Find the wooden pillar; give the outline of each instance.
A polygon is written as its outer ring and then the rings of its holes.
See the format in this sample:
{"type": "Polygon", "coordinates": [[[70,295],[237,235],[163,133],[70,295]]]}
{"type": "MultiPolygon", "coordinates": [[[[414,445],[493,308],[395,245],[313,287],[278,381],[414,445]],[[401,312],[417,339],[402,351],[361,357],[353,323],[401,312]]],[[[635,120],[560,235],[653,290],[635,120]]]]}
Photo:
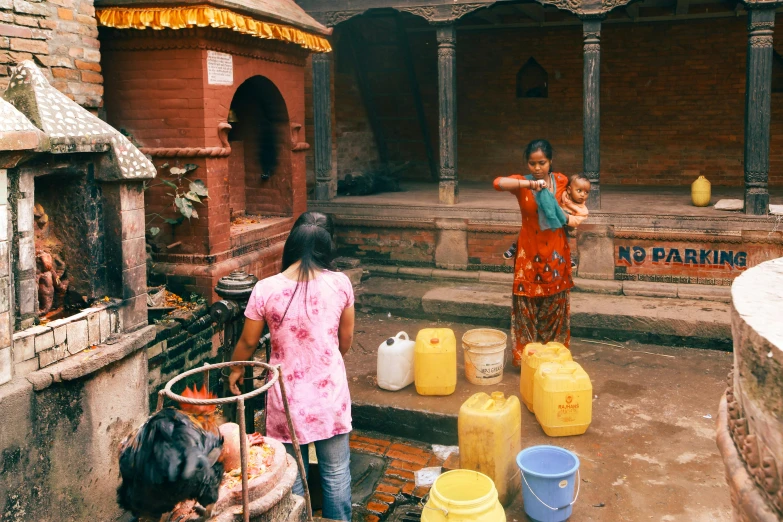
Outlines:
{"type": "Polygon", "coordinates": [[[768,181],[770,144],[771,82],[772,78],[773,36],[775,13],[775,4],[761,8],[749,4],[746,79],[745,114],[745,147],[744,152],[745,214],[764,215],[768,213],[769,203],[768,181]]]}
{"type": "Polygon", "coordinates": [[[331,53],[317,53],[312,55],[313,91],[314,152],[314,162],[316,182],[315,191],[315,200],[320,201],[329,201],[336,193],[336,181],[333,177],[332,162],[332,136],[331,81],[331,53]]]}
{"type": "Polygon", "coordinates": [[[451,205],[458,203],[457,156],[457,147],[456,58],[456,29],[453,23],[443,24],[436,27],[436,36],[438,48],[438,84],[439,106],[439,203],[451,205]]]}
{"type": "Polygon", "coordinates": [[[592,186],[587,204],[590,209],[601,209],[600,168],[600,41],[601,19],[583,19],[584,70],[583,75],[583,171],[590,181],[592,186]]]}

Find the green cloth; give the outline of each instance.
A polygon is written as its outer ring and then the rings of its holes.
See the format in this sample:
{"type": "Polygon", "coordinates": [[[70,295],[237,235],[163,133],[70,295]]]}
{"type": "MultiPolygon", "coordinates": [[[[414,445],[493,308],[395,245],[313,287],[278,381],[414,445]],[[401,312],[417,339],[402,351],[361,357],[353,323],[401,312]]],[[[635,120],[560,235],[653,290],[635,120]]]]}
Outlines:
{"type": "MultiPolygon", "coordinates": [[[[553,184],[552,190],[544,189],[533,192],[538,208],[539,223],[541,230],[558,229],[564,227],[567,223],[567,216],[560,207],[554,195],[557,191],[556,181],[553,176],[549,176],[553,184]]],[[[536,179],[531,175],[527,175],[525,179],[532,180],[536,179]]]]}

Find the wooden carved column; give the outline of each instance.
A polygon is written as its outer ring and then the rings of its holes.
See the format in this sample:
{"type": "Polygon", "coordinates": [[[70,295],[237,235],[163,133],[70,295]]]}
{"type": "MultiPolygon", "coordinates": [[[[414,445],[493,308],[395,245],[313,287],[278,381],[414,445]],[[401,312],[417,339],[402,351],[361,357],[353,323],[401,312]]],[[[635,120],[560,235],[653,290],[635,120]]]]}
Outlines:
{"type": "Polygon", "coordinates": [[[745,147],[744,152],[745,214],[763,215],[767,214],[769,205],[768,178],[769,170],[770,134],[771,90],[773,47],[773,35],[775,15],[775,6],[760,8],[748,4],[750,9],[748,19],[748,30],[749,34],[747,50],[745,113],[745,147]]]}
{"type": "Polygon", "coordinates": [[[451,205],[458,203],[457,156],[457,140],[456,65],[456,29],[452,22],[445,25],[438,25],[436,29],[436,35],[438,47],[438,75],[440,151],[439,156],[439,203],[451,205]]]}
{"type": "Polygon", "coordinates": [[[590,209],[601,209],[600,170],[600,41],[601,19],[583,19],[584,56],[583,91],[583,171],[590,181],[592,186],[587,204],[590,209]]]}
{"type": "Polygon", "coordinates": [[[332,177],[332,141],[331,76],[331,53],[315,53],[312,58],[313,86],[314,155],[314,162],[316,182],[315,191],[315,199],[319,201],[328,201],[334,196],[336,188],[336,181],[332,177]]]}

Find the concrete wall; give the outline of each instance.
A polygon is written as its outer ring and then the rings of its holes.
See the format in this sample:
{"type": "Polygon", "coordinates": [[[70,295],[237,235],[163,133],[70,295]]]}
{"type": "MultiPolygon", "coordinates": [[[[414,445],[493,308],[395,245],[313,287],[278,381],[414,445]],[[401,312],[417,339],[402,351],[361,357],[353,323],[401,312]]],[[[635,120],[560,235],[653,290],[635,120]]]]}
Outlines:
{"type": "Polygon", "coordinates": [[[53,86],[87,108],[96,109],[102,105],[103,90],[97,25],[93,0],[50,0],[46,1],[0,0],[0,90],[4,90],[8,82],[9,68],[24,60],[34,59],[42,68],[53,86]]]}
{"type": "MultiPolygon", "coordinates": [[[[607,184],[687,185],[703,174],[715,185],[743,185],[744,101],[747,34],[745,17],[654,23],[604,24],[601,41],[601,178],[607,184]]],[[[551,140],[555,149],[555,168],[566,173],[582,171],[582,28],[578,26],[458,31],[457,74],[459,178],[465,180],[485,181],[523,169],[523,148],[529,140],[541,137],[551,140]],[[531,56],[549,73],[548,98],[516,98],[516,74],[531,56]]],[[[341,29],[336,26],[335,134],[339,172],[374,163],[378,159],[371,140],[362,138],[368,131],[367,119],[345,47],[340,45],[341,29]]],[[[410,121],[384,121],[387,139],[421,138],[398,50],[392,45],[369,49],[371,65],[367,70],[373,93],[397,93],[401,94],[375,97],[381,117],[411,117],[410,121]]],[[[430,133],[437,143],[437,61],[434,31],[408,32],[430,133]]],[[[772,93],[771,186],[783,186],[783,93],[772,93]]],[[[390,162],[415,161],[407,175],[410,179],[429,180],[423,144],[419,143],[389,145],[390,162]]],[[[368,44],[396,41],[392,24],[374,16],[371,22],[357,18],[360,33],[368,44]]],[[[783,42],[783,27],[776,25],[775,44],[783,42]]]]}
{"type": "Polygon", "coordinates": [[[97,353],[93,359],[77,361],[69,359],[30,374],[29,379],[19,378],[0,387],[0,415],[4,419],[0,437],[0,511],[8,522],[86,520],[116,520],[121,514],[115,502],[119,475],[117,453],[121,441],[146,418],[148,410],[148,394],[131,392],[145,389],[147,382],[147,356],[140,348],[155,335],[150,329],[144,329],[97,353]]]}
{"type": "Polygon", "coordinates": [[[13,375],[14,361],[12,350],[13,318],[12,305],[12,283],[10,267],[10,246],[9,237],[11,233],[11,218],[8,206],[8,178],[6,169],[0,169],[0,385],[10,381],[13,375]]]}
{"type": "Polygon", "coordinates": [[[175,375],[204,364],[218,361],[217,339],[206,306],[202,305],[189,312],[176,313],[158,324],[125,335],[115,344],[101,345],[89,352],[59,360],[46,360],[46,366],[38,369],[39,357],[33,357],[34,368],[23,375],[17,366],[14,379],[0,386],[0,418],[4,419],[0,437],[0,510],[3,522],[45,522],[83,520],[116,520],[121,513],[115,503],[118,480],[117,450],[121,441],[142,423],[156,406],[157,392],[175,375]]]}

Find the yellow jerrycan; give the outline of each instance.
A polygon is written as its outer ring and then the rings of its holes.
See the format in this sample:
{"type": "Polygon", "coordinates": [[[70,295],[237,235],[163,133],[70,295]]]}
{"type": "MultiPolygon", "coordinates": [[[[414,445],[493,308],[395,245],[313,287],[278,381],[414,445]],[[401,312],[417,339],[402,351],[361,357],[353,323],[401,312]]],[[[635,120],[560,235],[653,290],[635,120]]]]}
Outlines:
{"type": "Polygon", "coordinates": [[[711,183],[703,176],[699,176],[691,185],[692,204],[697,207],[704,207],[709,206],[711,198],[711,183]]]}
{"type": "Polygon", "coordinates": [[[429,328],[418,331],[414,351],[414,380],[417,393],[421,395],[450,395],[455,391],[457,378],[456,339],[453,330],[446,328],[429,328]]]}
{"type": "Polygon", "coordinates": [[[444,473],[437,478],[430,489],[429,497],[422,511],[421,522],[506,522],[506,516],[503,508],[498,499],[498,493],[491,479],[482,473],[471,470],[459,469],[444,473]]]}
{"type": "Polygon", "coordinates": [[[578,363],[571,361],[560,363],[542,363],[535,375],[534,407],[536,418],[547,435],[552,437],[563,436],[580,435],[586,432],[591,422],[592,414],[592,384],[588,375],[578,363]]]}
{"type": "Polygon", "coordinates": [[[534,377],[537,370],[540,365],[545,362],[563,362],[572,360],[571,351],[561,343],[551,342],[545,345],[538,343],[531,343],[525,346],[521,359],[520,394],[525,405],[529,411],[534,412],[534,377]]]}
{"type": "Polygon", "coordinates": [[[506,398],[502,392],[494,392],[490,395],[480,392],[467,399],[460,408],[458,419],[458,427],[460,468],[481,472],[492,479],[497,490],[499,500],[502,505],[507,505],[521,489],[519,469],[515,459],[522,449],[521,432],[521,406],[518,398],[513,396],[506,398]]]}

